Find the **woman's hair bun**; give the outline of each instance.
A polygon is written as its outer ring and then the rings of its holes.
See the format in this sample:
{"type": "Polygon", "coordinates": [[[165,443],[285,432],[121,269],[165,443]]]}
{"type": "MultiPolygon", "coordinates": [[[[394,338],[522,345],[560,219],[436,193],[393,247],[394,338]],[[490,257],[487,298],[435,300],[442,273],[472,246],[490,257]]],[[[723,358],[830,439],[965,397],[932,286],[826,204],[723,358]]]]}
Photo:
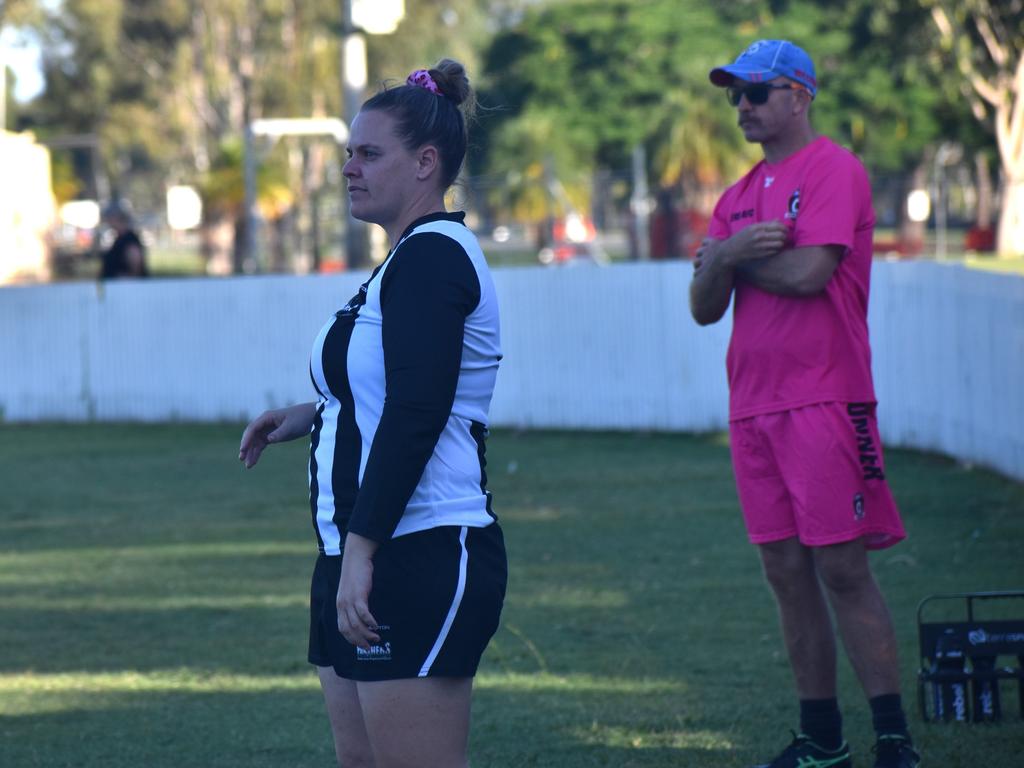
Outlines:
{"type": "Polygon", "coordinates": [[[465,69],[462,64],[454,60],[445,58],[440,61],[428,71],[443,95],[457,105],[472,104],[472,90],[465,69]]]}
{"type": "Polygon", "coordinates": [[[446,189],[454,182],[464,161],[467,145],[467,125],[474,117],[476,105],[475,96],[462,64],[451,59],[442,59],[430,70],[414,70],[402,85],[395,87],[386,86],[363,104],[362,111],[381,110],[391,113],[396,119],[395,134],[407,149],[414,150],[427,144],[436,145],[441,157],[442,174],[439,180],[441,188],[446,189]]]}

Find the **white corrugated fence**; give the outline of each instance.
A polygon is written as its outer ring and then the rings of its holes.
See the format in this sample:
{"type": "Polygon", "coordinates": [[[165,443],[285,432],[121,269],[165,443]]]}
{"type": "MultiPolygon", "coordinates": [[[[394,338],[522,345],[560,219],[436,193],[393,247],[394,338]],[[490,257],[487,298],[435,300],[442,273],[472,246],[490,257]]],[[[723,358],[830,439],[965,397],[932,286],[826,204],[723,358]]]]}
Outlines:
{"type": "MultiPolygon", "coordinates": [[[[11,421],[94,420],[187,421],[242,420],[270,407],[314,398],[308,375],[308,352],[320,325],[355,293],[365,274],[162,280],[5,288],[0,295],[0,419],[11,421]]],[[[684,263],[645,263],[599,267],[495,269],[505,355],[491,412],[495,426],[700,431],[724,429],[728,415],[724,360],[729,322],[701,329],[690,318],[686,299],[692,267],[684,263]]],[[[1024,481],[1024,278],[993,274],[935,262],[877,262],[874,267],[870,320],[882,436],[888,444],[931,450],[990,466],[1024,481]]]]}

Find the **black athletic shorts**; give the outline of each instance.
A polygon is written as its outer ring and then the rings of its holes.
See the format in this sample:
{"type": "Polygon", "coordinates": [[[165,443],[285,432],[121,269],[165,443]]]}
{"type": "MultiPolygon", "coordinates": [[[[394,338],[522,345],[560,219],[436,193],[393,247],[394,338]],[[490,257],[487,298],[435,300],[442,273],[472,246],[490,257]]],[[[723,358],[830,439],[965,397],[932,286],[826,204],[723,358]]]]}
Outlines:
{"type": "Polygon", "coordinates": [[[496,522],[484,528],[445,526],[404,535],[381,544],[375,555],[369,610],[379,624],[380,641],[367,652],[348,643],[337,629],[336,598],[343,556],[319,555],[312,578],[308,662],[321,667],[331,666],[343,678],[359,681],[374,681],[432,676],[469,677],[475,674],[484,649],[498,627],[507,581],[507,564],[502,531],[496,522]]]}

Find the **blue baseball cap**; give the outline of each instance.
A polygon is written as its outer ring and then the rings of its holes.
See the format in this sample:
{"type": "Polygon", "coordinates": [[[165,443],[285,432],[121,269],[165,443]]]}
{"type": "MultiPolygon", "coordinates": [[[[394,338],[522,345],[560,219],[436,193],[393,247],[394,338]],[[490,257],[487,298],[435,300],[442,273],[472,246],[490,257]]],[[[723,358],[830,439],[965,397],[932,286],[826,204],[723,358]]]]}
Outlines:
{"type": "Polygon", "coordinates": [[[738,79],[749,82],[759,82],[768,81],[778,77],[785,77],[807,88],[812,97],[816,95],[817,85],[813,61],[803,49],[788,40],[760,40],[752,44],[731,64],[712,69],[709,75],[710,80],[715,86],[726,87],[732,84],[734,79],[738,79]]]}

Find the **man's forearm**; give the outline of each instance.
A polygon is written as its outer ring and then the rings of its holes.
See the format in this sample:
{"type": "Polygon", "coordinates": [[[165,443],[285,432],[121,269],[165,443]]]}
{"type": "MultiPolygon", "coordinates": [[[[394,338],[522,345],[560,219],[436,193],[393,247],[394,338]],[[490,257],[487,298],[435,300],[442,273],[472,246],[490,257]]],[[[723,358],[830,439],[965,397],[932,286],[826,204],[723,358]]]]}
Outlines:
{"type": "Polygon", "coordinates": [[[769,293],[790,297],[809,296],[822,292],[831,278],[841,254],[830,247],[809,247],[783,251],[769,258],[744,262],[736,268],[736,278],[747,282],[769,293]]]}
{"type": "Polygon", "coordinates": [[[729,306],[734,283],[734,272],[733,268],[713,263],[695,272],[690,288],[690,306],[692,315],[698,324],[703,325],[713,324],[723,317],[729,306]]]}
{"type": "Polygon", "coordinates": [[[784,265],[777,262],[775,258],[755,262],[749,262],[737,268],[735,277],[770,293],[786,296],[797,296],[802,295],[794,284],[794,280],[790,270],[786,269],[784,265]]]}

